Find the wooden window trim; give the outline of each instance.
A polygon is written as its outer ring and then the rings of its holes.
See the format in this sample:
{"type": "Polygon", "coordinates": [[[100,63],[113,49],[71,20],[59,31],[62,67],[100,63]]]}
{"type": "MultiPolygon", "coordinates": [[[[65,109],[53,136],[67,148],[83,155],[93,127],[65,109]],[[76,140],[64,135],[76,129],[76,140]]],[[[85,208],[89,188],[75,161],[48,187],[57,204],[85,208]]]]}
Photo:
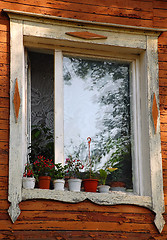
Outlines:
{"type": "MultiPolygon", "coordinates": [[[[59,200],[69,202],[64,195],[61,200],[53,191],[47,190],[40,191],[36,189],[31,191],[22,189],[22,174],[27,152],[27,119],[26,114],[27,110],[26,103],[26,93],[27,89],[25,71],[25,59],[24,46],[34,46],[39,48],[54,49],[56,45],[61,48],[62,44],[67,50],[81,45],[82,49],[89,49],[90,52],[93,45],[94,50],[99,48],[103,51],[117,53],[117,57],[121,56],[126,53],[132,56],[138,54],[139,58],[133,67],[138,69],[133,72],[139,80],[140,84],[139,88],[141,92],[140,98],[141,106],[146,106],[137,120],[142,124],[142,133],[146,132],[146,136],[137,136],[138,145],[140,145],[139,150],[138,157],[148,162],[151,187],[150,196],[148,196],[143,192],[143,196],[128,195],[121,197],[119,193],[113,194],[109,194],[109,200],[105,202],[105,199],[102,204],[110,205],[117,204],[134,204],[147,207],[156,213],[155,222],[157,229],[161,232],[164,225],[164,220],[162,215],[164,211],[164,203],[161,150],[160,127],[159,93],[158,74],[158,58],[157,43],[159,34],[163,30],[157,29],[147,29],[135,27],[128,27],[109,24],[95,23],[86,21],[82,21],[82,26],[79,26],[79,21],[58,18],[36,14],[25,13],[11,10],[4,10],[10,18],[10,45],[11,47],[10,58],[10,136],[9,173],[9,190],[8,199],[11,204],[8,211],[12,221],[15,222],[20,213],[19,203],[23,200],[38,198],[59,200]],[[83,30],[106,36],[106,39],[96,40],[87,40],[74,38],[64,33],[83,30]],[[16,78],[18,81],[18,87],[21,101],[17,122],[15,118],[13,103],[13,95],[16,78]],[[156,99],[158,114],[156,132],[152,115],[153,95],[156,99]],[[145,94],[141,95],[144,90],[145,94]],[[143,146],[146,142],[146,147],[143,146]]],[[[90,193],[85,194],[79,193],[78,197],[78,201],[82,201],[86,198],[94,202],[99,203],[98,198],[103,196],[90,193]]],[[[140,168],[139,179],[144,182],[145,177],[147,177],[147,173],[144,173],[144,166],[141,161],[137,161],[137,164],[142,165],[134,168],[136,169],[140,168]]],[[[74,193],[70,198],[77,199],[74,193]]],[[[139,106],[136,105],[136,111],[139,106]]]]}

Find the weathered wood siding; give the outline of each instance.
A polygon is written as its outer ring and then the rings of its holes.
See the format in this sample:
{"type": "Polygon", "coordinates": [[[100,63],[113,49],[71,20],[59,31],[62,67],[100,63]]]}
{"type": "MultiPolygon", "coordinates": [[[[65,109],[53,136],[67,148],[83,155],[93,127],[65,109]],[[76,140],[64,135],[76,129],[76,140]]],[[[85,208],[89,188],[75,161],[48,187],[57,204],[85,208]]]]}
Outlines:
{"type": "MultiPolygon", "coordinates": [[[[53,0],[0,0],[0,239],[57,239],[59,240],[68,239],[138,239],[142,240],[149,239],[167,239],[167,223],[165,226],[163,232],[159,234],[153,223],[154,215],[151,211],[141,207],[131,206],[99,206],[87,201],[82,203],[74,204],[69,204],[51,201],[28,201],[20,203],[21,214],[16,222],[12,224],[7,212],[9,205],[7,200],[8,188],[8,162],[9,130],[9,33],[9,19],[1,10],[4,8],[70,18],[112,23],[132,25],[146,27],[167,28],[167,1],[163,0],[160,1],[154,0],[61,0],[57,1],[53,0]]],[[[161,125],[162,152],[163,162],[164,185],[165,201],[167,206],[167,106],[167,33],[163,33],[159,38],[159,69],[160,91],[161,125]]],[[[167,210],[164,216],[167,221],[167,210]]]]}

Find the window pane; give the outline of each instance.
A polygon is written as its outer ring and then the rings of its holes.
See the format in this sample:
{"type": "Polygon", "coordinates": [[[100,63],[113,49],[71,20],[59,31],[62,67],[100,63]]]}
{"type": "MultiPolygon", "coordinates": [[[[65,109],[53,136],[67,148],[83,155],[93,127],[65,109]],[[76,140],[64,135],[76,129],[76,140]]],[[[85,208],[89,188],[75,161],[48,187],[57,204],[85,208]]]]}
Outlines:
{"type": "Polygon", "coordinates": [[[31,135],[32,145],[32,150],[35,150],[35,155],[44,155],[49,158],[53,158],[54,154],[54,143],[53,139],[54,127],[54,59],[53,55],[31,52],[29,54],[31,65],[31,121],[32,131],[31,135]]]}
{"type": "Polygon", "coordinates": [[[81,160],[88,161],[88,154],[87,137],[91,137],[92,141],[91,146],[91,158],[95,164],[95,168],[105,167],[108,163],[108,166],[117,166],[119,167],[115,174],[122,176],[123,172],[122,168],[124,168],[124,174],[126,171],[127,178],[126,182],[129,182],[129,187],[132,187],[131,148],[130,117],[130,94],[129,71],[129,64],[107,61],[99,61],[77,58],[64,57],[63,61],[64,69],[64,146],[65,158],[69,155],[78,156],[81,160]]]}

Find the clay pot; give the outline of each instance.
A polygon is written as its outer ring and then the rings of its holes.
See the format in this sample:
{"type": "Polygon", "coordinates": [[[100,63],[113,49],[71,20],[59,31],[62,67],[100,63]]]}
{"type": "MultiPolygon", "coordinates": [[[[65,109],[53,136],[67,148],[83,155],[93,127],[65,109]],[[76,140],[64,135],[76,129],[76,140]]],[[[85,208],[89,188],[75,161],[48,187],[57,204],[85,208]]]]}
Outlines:
{"type": "Polygon", "coordinates": [[[126,190],[125,186],[126,186],[124,182],[114,181],[116,182],[111,182],[110,187],[111,185],[111,190],[116,191],[125,191],[126,190]]]}
{"type": "Polygon", "coordinates": [[[50,188],[50,184],[51,178],[50,176],[40,176],[39,179],[39,188],[42,189],[49,189],[50,188]]]}
{"type": "Polygon", "coordinates": [[[98,183],[98,179],[85,179],[83,180],[84,188],[85,192],[96,192],[98,183]]]}

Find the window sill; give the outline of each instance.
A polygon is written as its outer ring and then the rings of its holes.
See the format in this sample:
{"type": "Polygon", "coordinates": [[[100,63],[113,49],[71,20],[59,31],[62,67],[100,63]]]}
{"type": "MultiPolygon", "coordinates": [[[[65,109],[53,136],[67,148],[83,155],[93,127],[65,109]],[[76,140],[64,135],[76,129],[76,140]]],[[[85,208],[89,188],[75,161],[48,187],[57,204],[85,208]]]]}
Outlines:
{"type": "Polygon", "coordinates": [[[70,203],[76,203],[81,202],[87,199],[94,203],[101,205],[106,205],[127,204],[131,204],[141,206],[148,208],[152,211],[152,204],[151,197],[147,196],[139,196],[132,193],[114,191],[107,193],[101,193],[81,192],[61,191],[50,190],[44,189],[22,189],[22,200],[40,199],[44,199],[60,201],[70,203]]]}

